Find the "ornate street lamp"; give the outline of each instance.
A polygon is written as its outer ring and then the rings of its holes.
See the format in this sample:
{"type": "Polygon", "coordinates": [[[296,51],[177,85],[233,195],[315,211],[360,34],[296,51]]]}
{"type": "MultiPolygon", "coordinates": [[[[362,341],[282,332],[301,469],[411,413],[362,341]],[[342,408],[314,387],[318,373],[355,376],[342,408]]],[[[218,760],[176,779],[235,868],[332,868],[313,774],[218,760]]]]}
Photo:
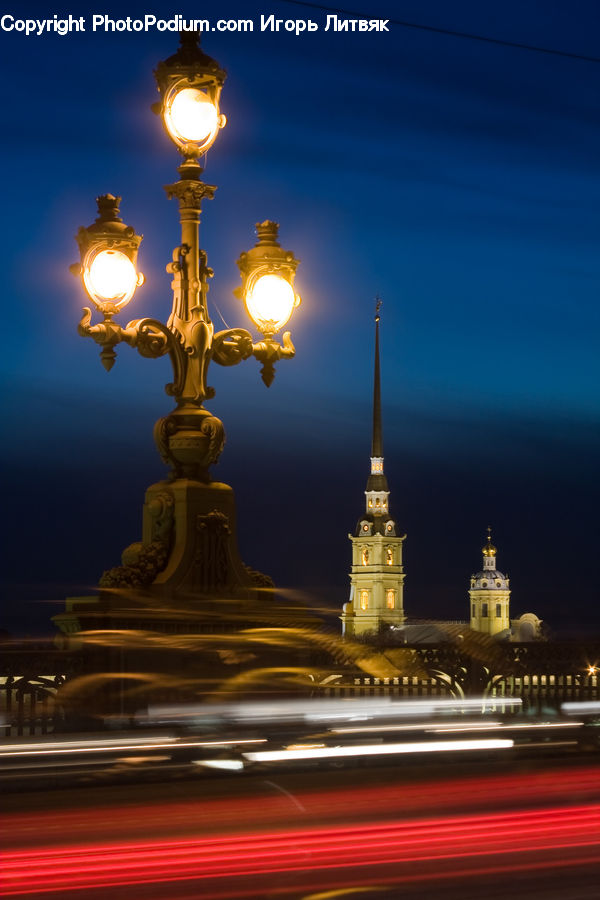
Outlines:
{"type": "Polygon", "coordinates": [[[237,262],[242,280],[242,287],[234,293],[243,300],[248,314],[264,337],[264,341],[254,346],[253,353],[264,364],[261,372],[263,380],[268,387],[274,378],[274,364],[278,359],[294,357],[295,351],[289,331],[283,334],[283,347],[272,339],[288,322],[295,308],[301,301],[294,289],[295,272],[299,262],[290,251],[283,250],[277,240],[279,226],[276,222],[266,221],[256,225],[258,240],[254,248],[242,254],[237,262]]]}
{"type": "Polygon", "coordinates": [[[136,287],[143,283],[145,277],[136,270],[137,255],[142,236],[136,234],[134,229],[124,224],[119,215],[120,198],[109,194],[97,198],[99,216],[88,228],[81,227],[76,237],[80,249],[81,263],[71,266],[72,274],[81,275],[84,287],[95,306],[105,316],[102,324],[90,327],[91,310],[86,308],[79,329],[81,335],[91,335],[102,347],[101,360],[107,371],[111,369],[116,357],[114,346],[122,339],[120,326],[113,322],[113,317],[125,307],[133,297],[136,287]]]}
{"type": "Polygon", "coordinates": [[[161,101],[152,108],[162,116],[166,130],[183,156],[178,181],[165,187],[168,197],[179,201],[181,239],[166,270],[172,274],[173,304],[166,324],[154,318],[133,319],[124,328],[113,319],[132,299],[136,288],[143,280],[136,267],[138,249],[142,238],[122,222],[118,212],[120,199],[109,194],[98,198],[98,219],[76,235],[82,261],[71,269],[81,276],[86,292],[104,320],[93,325],[91,309],[85,308],[78,333],[93,338],[101,347],[101,360],[107,371],[115,363],[115,346],[122,341],[137,349],[142,356],[156,358],[169,354],[173,368],[173,380],[165,390],[176,402],[174,410],[155,424],[155,439],[162,458],[172,469],[168,480],[148,488],[144,510],[143,541],[124,552],[124,565],[105,573],[100,585],[162,584],[210,592],[253,586],[258,576],[245,568],[237,555],[233,493],[228,486],[210,481],[209,467],[217,461],[224,444],[223,423],[203,406],[215,393],[206,383],[210,361],[229,367],[253,355],[263,363],[262,376],[267,386],[273,381],[275,361],[295,355],[289,332],[284,333],[282,346],[275,339],[300,301],[293,287],[298,260],[277,243],[278,224],[270,221],[257,225],[258,243],[238,260],[243,282],[241,292],[247,311],[264,338],[255,344],[247,330],[235,328],[215,333],[207,308],[208,282],[213,273],[199,244],[199,227],[202,199],[213,197],[216,188],[203,182],[199,158],[214,142],[226,119],[218,109],[225,71],[200,49],[196,33],[182,32],[178,52],[157,66],[155,74],[161,101]]]}
{"type": "Polygon", "coordinates": [[[181,32],[181,45],[178,52],[156,66],[155,75],[162,101],[152,106],[154,112],[162,115],[164,125],[169,135],[186,158],[196,158],[212,146],[220,129],[226,124],[226,117],[219,112],[219,98],[227,74],[216,62],[199,48],[196,32],[181,32]]]}

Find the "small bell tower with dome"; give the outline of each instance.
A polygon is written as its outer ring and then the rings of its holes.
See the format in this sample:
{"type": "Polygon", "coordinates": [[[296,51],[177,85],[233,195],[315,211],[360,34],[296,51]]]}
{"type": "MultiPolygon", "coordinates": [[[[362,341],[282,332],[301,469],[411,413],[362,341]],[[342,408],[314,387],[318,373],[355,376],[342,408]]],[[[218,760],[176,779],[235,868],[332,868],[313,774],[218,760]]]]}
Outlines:
{"type": "Polygon", "coordinates": [[[352,561],[350,597],[343,607],[342,622],[343,635],[348,637],[377,632],[384,626],[403,626],[405,619],[403,601],[404,570],[402,563],[402,545],[406,535],[400,532],[389,510],[389,487],[384,471],[382,431],[380,369],[379,352],[379,330],[381,301],[377,299],[375,320],[375,351],[372,443],[369,475],[365,491],[366,507],[353,534],[348,535],[352,545],[352,561]]]}
{"type": "Polygon", "coordinates": [[[483,570],[471,576],[469,595],[470,601],[470,625],[472,629],[492,635],[500,635],[503,631],[508,638],[510,631],[510,622],[509,605],[510,593],[508,577],[496,569],[496,559],[497,551],[491,540],[491,529],[489,526],[486,544],[482,549],[483,557],[483,570]]]}

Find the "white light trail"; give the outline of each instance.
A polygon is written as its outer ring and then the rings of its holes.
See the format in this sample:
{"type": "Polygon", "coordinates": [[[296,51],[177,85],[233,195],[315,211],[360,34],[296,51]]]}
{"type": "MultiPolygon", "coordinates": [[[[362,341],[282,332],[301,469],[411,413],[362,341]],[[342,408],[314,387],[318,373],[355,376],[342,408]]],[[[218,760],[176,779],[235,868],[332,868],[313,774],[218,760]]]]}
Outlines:
{"type": "Polygon", "coordinates": [[[90,746],[86,744],[67,747],[56,745],[49,749],[45,744],[42,748],[38,745],[17,745],[28,748],[23,750],[11,749],[0,752],[0,758],[8,759],[20,756],[38,756],[54,754],[58,755],[67,754],[92,753],[111,751],[129,751],[137,749],[150,750],[206,747],[230,747],[245,744],[252,744],[265,743],[267,739],[220,740],[207,742],[187,741],[178,741],[175,737],[165,742],[148,743],[146,742],[138,744],[132,742],[126,743],[111,742],[107,745],[90,746]]]}
{"type": "Polygon", "coordinates": [[[561,711],[565,712],[568,715],[576,714],[580,715],[585,714],[595,714],[600,715],[600,702],[576,702],[566,702],[561,705],[561,711]]]}
{"type": "Polygon", "coordinates": [[[360,745],[298,749],[298,748],[280,751],[257,751],[243,752],[243,756],[251,762],[270,762],[292,760],[387,755],[415,753],[447,752],[502,749],[511,749],[515,743],[511,740],[484,739],[479,740],[412,742],[378,745],[360,745]]]}

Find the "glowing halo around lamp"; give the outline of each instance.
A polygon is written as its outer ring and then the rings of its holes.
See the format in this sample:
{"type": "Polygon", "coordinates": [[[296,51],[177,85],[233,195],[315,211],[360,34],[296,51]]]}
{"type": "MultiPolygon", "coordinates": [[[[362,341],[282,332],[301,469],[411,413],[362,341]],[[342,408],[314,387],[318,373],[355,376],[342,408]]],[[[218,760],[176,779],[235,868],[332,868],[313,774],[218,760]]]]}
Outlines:
{"type": "Polygon", "coordinates": [[[187,87],[171,91],[165,104],[164,115],[165,124],[169,133],[175,142],[181,145],[196,144],[200,151],[207,150],[213,143],[218,131],[225,123],[225,117],[219,114],[216,106],[207,93],[194,87],[187,87]]]}
{"type": "Polygon", "coordinates": [[[83,278],[86,289],[92,300],[100,306],[107,303],[119,309],[126,305],[132,298],[137,286],[143,283],[143,276],[136,269],[130,258],[120,250],[105,249],[92,255],[83,270],[83,278]]]}
{"type": "Polygon", "coordinates": [[[290,283],[284,278],[275,274],[264,274],[255,279],[247,291],[245,299],[247,309],[250,316],[257,326],[259,330],[271,335],[276,333],[288,322],[294,309],[298,305],[299,301],[290,283]]]}

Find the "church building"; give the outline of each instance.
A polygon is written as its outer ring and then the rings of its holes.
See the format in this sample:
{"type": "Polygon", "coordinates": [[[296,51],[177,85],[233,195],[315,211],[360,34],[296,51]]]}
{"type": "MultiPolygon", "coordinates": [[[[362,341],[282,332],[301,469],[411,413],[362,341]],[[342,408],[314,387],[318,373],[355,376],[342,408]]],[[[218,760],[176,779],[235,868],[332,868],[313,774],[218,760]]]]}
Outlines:
{"type": "Polygon", "coordinates": [[[365,494],[365,510],[360,518],[353,534],[348,535],[352,545],[352,560],[350,596],[343,608],[342,621],[343,634],[348,637],[377,632],[389,626],[403,626],[405,618],[403,600],[404,571],[402,563],[402,546],[406,535],[401,533],[390,513],[389,489],[384,467],[382,431],[380,365],[379,350],[380,302],[378,300],[375,319],[375,347],[372,442],[369,474],[365,494]]]}
{"type": "Polygon", "coordinates": [[[473,630],[492,635],[508,634],[510,630],[509,602],[510,594],[508,577],[496,569],[496,559],[497,551],[491,540],[491,530],[488,526],[488,533],[486,545],[482,548],[483,558],[483,570],[471,576],[469,595],[470,601],[470,626],[473,630]]]}
{"type": "Polygon", "coordinates": [[[473,631],[481,632],[500,639],[505,639],[521,643],[544,639],[543,622],[535,613],[528,612],[515,619],[510,618],[509,602],[510,598],[509,577],[497,569],[496,562],[497,551],[491,540],[491,528],[488,527],[487,541],[482,549],[483,559],[483,569],[471,577],[469,594],[470,610],[470,626],[473,631]]]}
{"type": "Polygon", "coordinates": [[[461,621],[415,620],[407,621],[404,610],[404,570],[402,558],[403,542],[406,536],[398,527],[390,512],[390,492],[384,468],[382,428],[380,360],[380,302],[378,299],[375,318],[375,339],[372,436],[370,467],[365,493],[365,507],[353,534],[348,534],[352,547],[349,600],[344,604],[341,618],[343,636],[350,638],[365,635],[374,635],[393,628],[399,640],[408,643],[439,643],[470,629],[498,639],[524,642],[543,639],[542,621],[534,613],[526,613],[517,619],[510,620],[510,590],[508,577],[496,568],[497,549],[492,543],[490,527],[483,549],[483,566],[481,571],[471,576],[469,594],[470,619],[461,621]]]}

